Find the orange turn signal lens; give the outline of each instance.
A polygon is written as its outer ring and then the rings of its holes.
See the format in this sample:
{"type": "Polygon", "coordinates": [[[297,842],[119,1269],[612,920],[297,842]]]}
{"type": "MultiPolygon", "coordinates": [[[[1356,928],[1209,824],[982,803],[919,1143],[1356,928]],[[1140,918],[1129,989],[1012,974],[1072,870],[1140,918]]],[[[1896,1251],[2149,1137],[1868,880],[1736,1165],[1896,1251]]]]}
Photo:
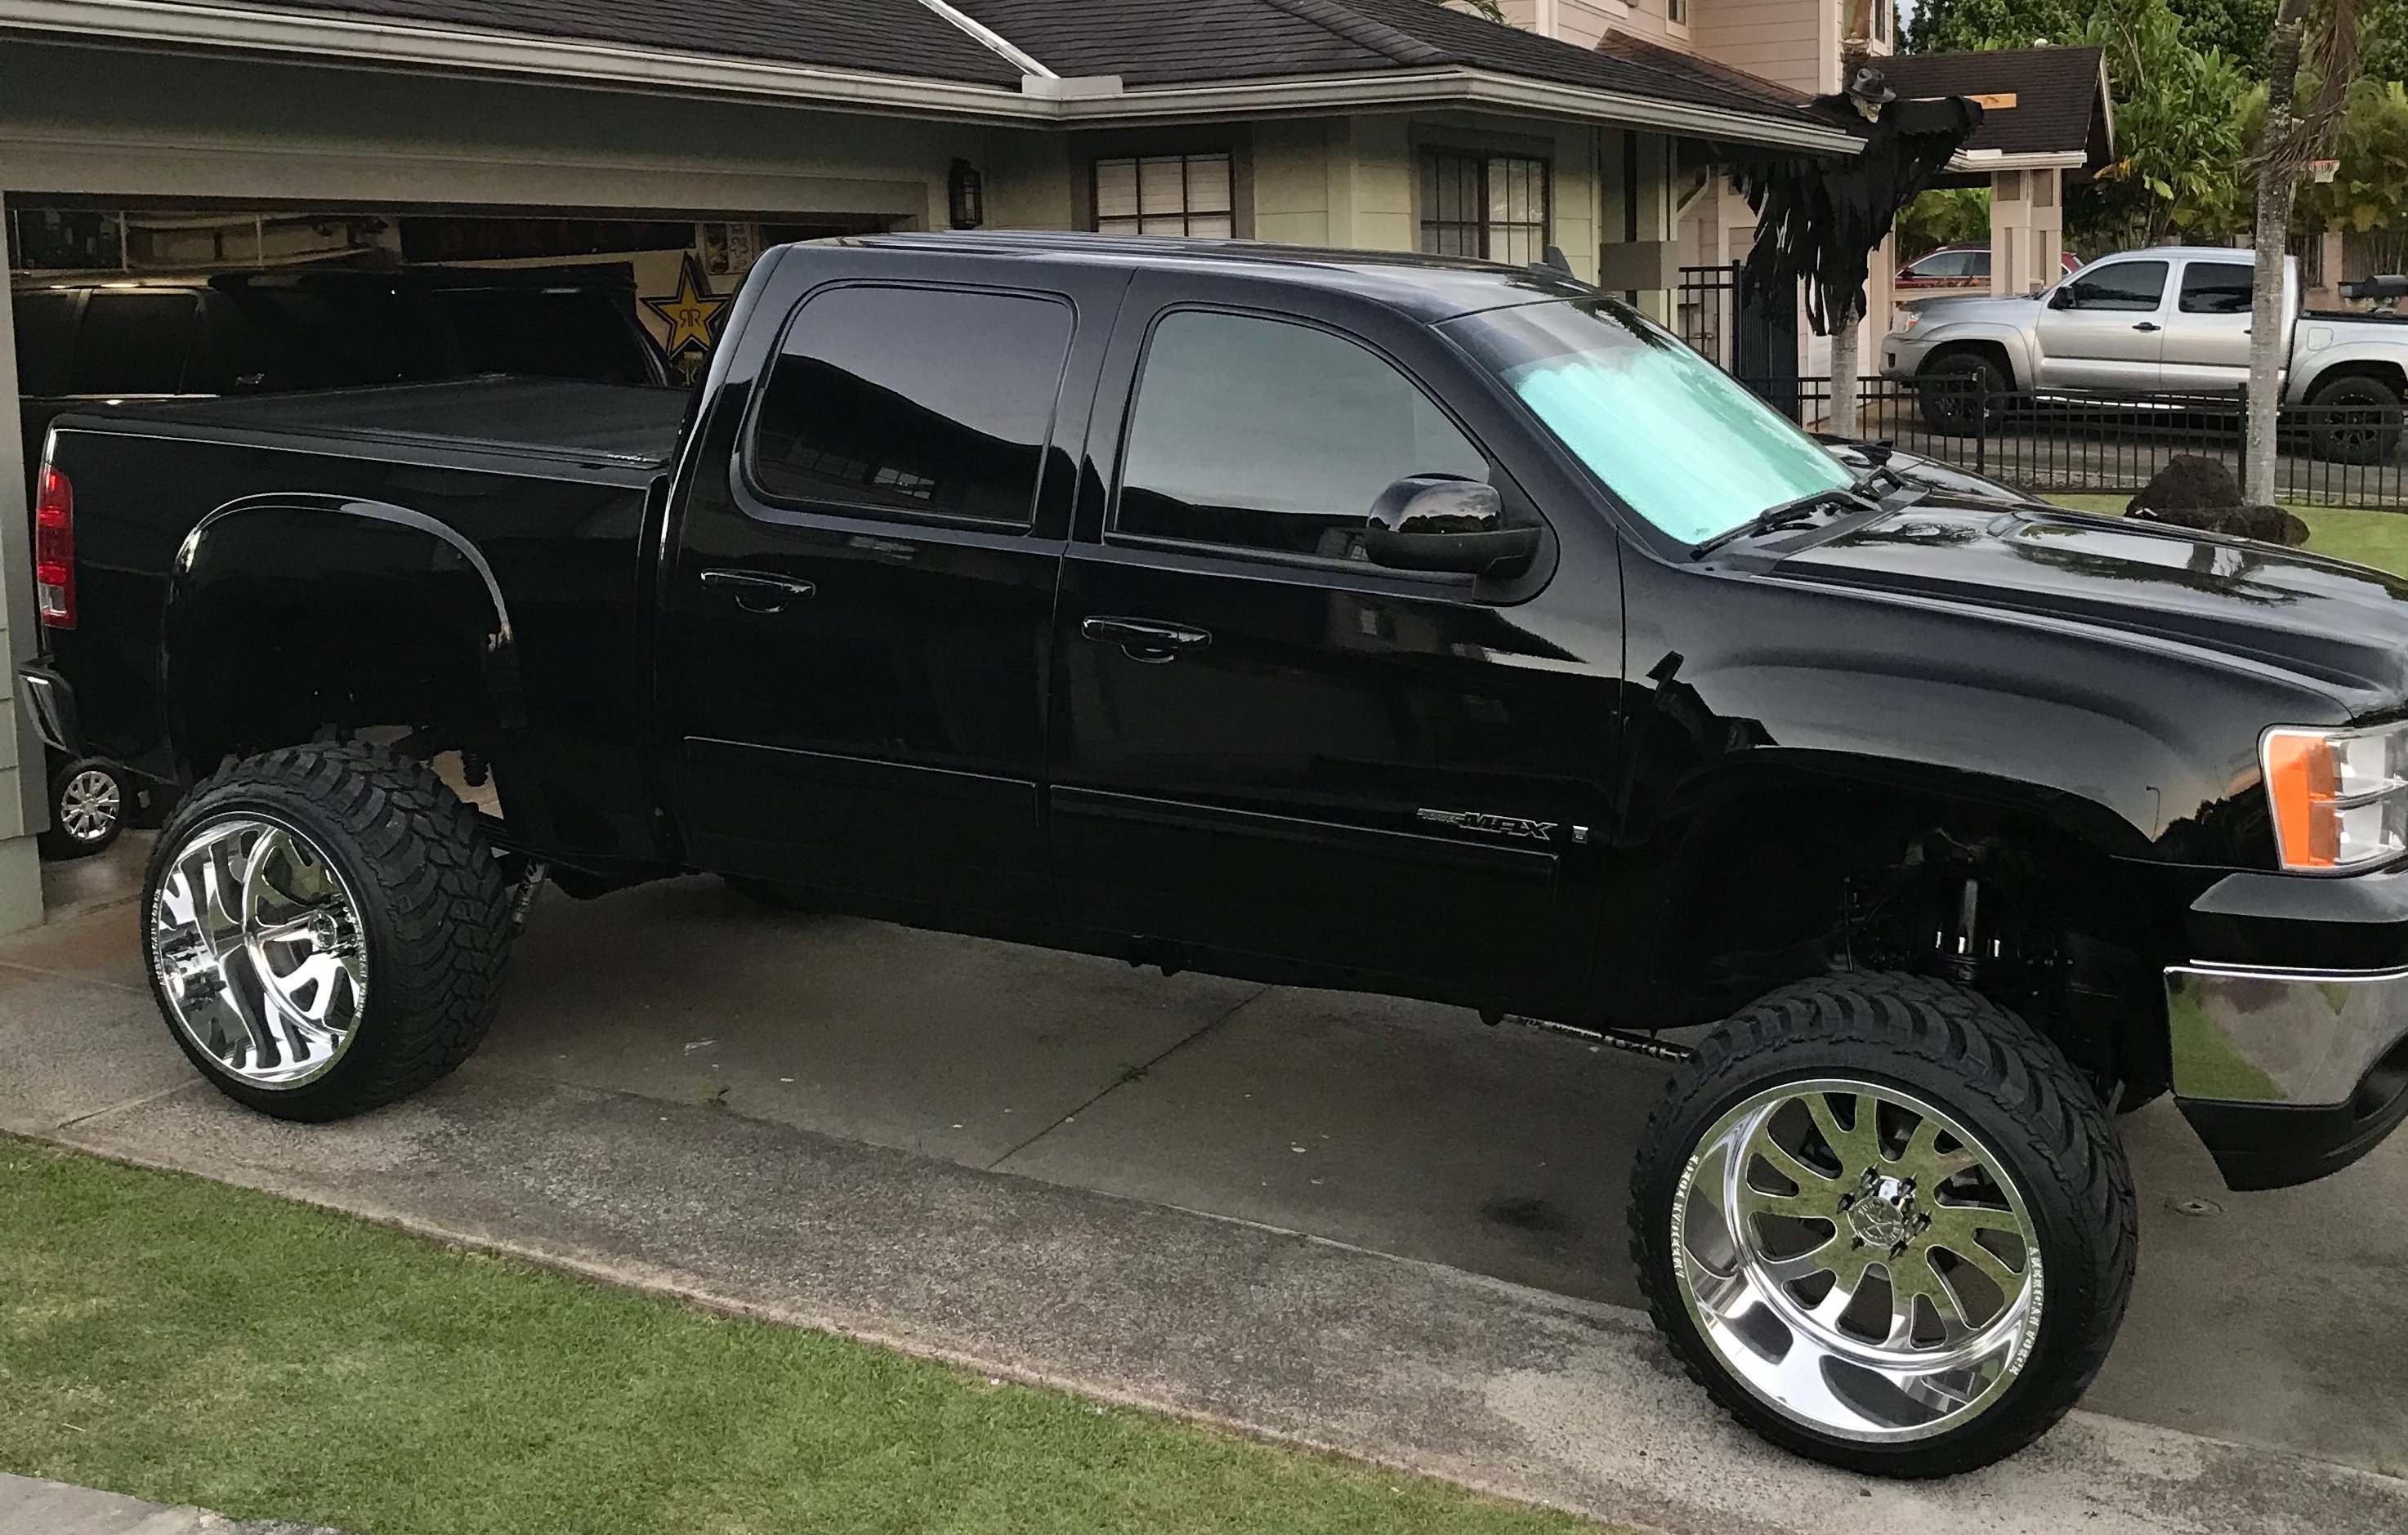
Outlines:
{"type": "Polygon", "coordinates": [[[2408,846],[2408,727],[2399,725],[2371,729],[2273,728],[2261,737],[2260,759],[2271,804],[2280,862],[2284,869],[2328,872],[2368,867],[2395,858],[2408,846]]]}
{"type": "Polygon", "coordinates": [[[2272,798],[2280,860],[2286,868],[2332,868],[2339,858],[2338,819],[2329,812],[2338,790],[2338,771],[2330,740],[2321,732],[2275,730],[2267,733],[2262,749],[2266,780],[2272,798]]]}

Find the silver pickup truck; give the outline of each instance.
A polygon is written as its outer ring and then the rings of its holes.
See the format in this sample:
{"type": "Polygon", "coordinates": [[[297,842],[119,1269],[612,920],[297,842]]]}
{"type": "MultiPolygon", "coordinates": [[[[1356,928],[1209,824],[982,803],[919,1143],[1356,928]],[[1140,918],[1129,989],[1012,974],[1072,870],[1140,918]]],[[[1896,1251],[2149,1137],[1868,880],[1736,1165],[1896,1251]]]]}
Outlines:
{"type": "MultiPolygon", "coordinates": [[[[2239,394],[2247,380],[2254,285],[2250,253],[2229,248],[2157,248],[2105,257],[2028,296],[1945,296],[1913,305],[1882,344],[1882,372],[1890,379],[1928,380],[1921,397],[1922,415],[1935,433],[1969,436],[1986,414],[1993,423],[2015,395],[2205,395],[2239,394]]],[[[2387,460],[2399,447],[2403,400],[2408,400],[2408,315],[2299,311],[2296,265],[2286,262],[2286,312],[2292,329],[2283,403],[2311,408],[2305,434],[2319,456],[2358,464],[2387,460]]]]}

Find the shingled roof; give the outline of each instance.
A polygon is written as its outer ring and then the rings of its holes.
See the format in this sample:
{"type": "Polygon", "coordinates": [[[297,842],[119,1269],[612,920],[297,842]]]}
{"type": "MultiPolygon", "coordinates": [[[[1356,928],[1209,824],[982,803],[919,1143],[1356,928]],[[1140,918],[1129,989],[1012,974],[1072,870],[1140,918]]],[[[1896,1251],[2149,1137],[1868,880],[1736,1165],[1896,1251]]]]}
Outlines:
{"type": "Polygon", "coordinates": [[[1977,160],[1985,151],[2010,155],[2084,153],[2092,167],[2105,164],[2112,156],[2112,102],[2100,47],[2067,46],[1896,56],[1879,64],[1891,88],[1903,97],[2014,94],[2014,106],[1989,106],[1963,153],[1977,160]]]}
{"type": "MultiPolygon", "coordinates": [[[[779,94],[813,89],[784,79],[798,70],[855,72],[889,82],[930,81],[934,111],[992,112],[1002,120],[1110,121],[1118,92],[1328,82],[1285,108],[1339,109],[1357,99],[1395,108],[1424,99],[1641,122],[1747,142],[1846,142],[1798,109],[1796,98],[1769,83],[1663,50],[1598,52],[1417,0],[246,0],[237,10],[208,0],[166,0],[149,14],[187,10],[231,30],[242,19],[325,18],[309,23],[334,50],[389,65],[410,59],[407,37],[450,39],[413,45],[434,65],[472,53],[477,36],[543,40],[556,59],[580,52],[622,77],[659,80],[663,66],[608,58],[621,47],[681,60],[680,78],[708,86],[713,58],[744,65],[753,76],[730,86],[765,89],[761,71],[780,71],[779,94]],[[1095,83],[1091,91],[1044,91],[1047,76],[1095,83]],[[1661,104],[1663,111],[1618,108],[1621,103],[1661,104]]],[[[296,41],[280,36],[268,45],[290,52],[296,41]]]]}

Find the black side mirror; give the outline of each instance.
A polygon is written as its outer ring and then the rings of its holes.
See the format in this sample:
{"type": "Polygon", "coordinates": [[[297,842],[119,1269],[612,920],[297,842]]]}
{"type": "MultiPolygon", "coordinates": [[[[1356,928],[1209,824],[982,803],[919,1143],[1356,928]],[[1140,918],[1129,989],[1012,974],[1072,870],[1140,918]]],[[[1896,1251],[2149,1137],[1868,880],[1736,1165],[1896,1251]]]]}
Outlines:
{"type": "Polygon", "coordinates": [[[1416,474],[1392,483],[1376,500],[1367,521],[1365,547],[1372,562],[1396,569],[1482,575],[1511,575],[1526,568],[1540,549],[1541,534],[1536,527],[1507,527],[1499,493],[1491,485],[1448,476],[1416,474]]]}
{"type": "Polygon", "coordinates": [[[2048,304],[2049,308],[2060,310],[2069,309],[2075,308],[2073,290],[2070,283],[2058,287],[2051,293],[2048,304]]]}

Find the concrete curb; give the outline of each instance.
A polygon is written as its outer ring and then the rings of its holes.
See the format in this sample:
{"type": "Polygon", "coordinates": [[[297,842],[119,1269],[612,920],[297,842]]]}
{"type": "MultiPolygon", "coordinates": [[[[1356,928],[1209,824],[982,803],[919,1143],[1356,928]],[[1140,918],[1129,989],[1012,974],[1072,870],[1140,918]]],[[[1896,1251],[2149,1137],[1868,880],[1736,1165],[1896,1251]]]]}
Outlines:
{"type": "Polygon", "coordinates": [[[240,1522],[192,1506],[165,1506],[111,1493],[0,1472],[0,1528],[12,1535],[342,1535],[338,1530],[278,1521],[240,1522]]]}
{"type": "Polygon", "coordinates": [[[39,1134],[76,1148],[149,1166],[179,1168],[727,1313],[825,1330],[914,1355],[1463,1484],[1499,1495],[1678,1533],[1907,1524],[1930,1532],[2309,1530],[2329,1535],[2390,1535],[2408,1526],[2408,1483],[2304,1457],[2082,1413],[2012,1462],[1943,1484],[1887,1484],[1829,1471],[1770,1450],[1699,1401],[1638,1314],[1276,1229],[970,1169],[712,1112],[470,1069],[470,1079],[359,1122],[305,1131],[240,1113],[199,1084],[39,1134]]]}

